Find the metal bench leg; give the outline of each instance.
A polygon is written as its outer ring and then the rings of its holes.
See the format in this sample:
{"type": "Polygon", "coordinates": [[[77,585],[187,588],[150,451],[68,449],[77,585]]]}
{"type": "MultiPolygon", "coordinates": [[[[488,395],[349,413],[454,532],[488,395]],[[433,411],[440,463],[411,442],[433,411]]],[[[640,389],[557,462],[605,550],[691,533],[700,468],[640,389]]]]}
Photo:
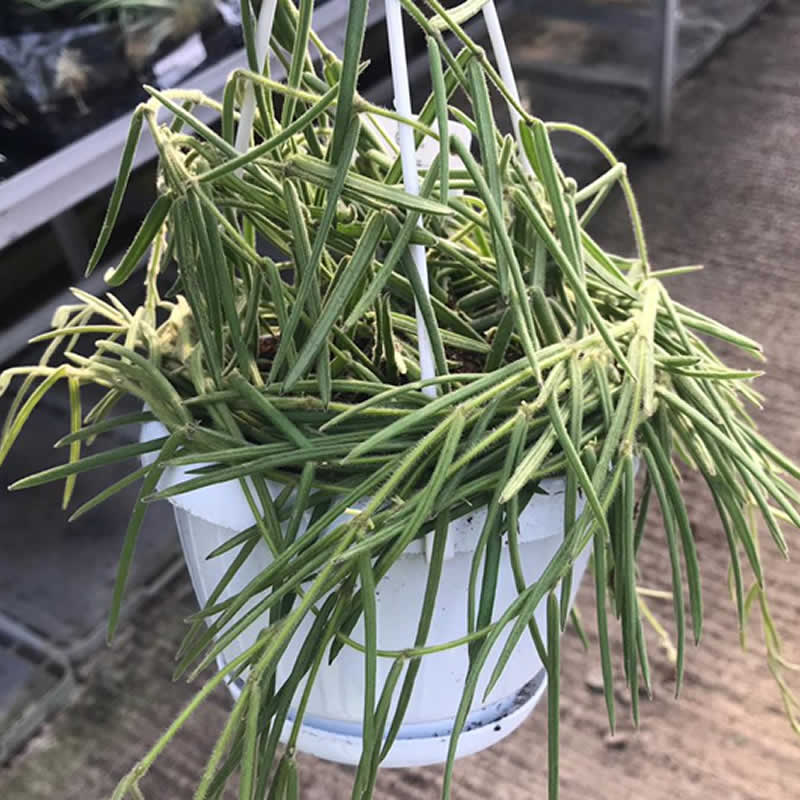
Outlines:
{"type": "Polygon", "coordinates": [[[78,281],[83,279],[85,270],[90,256],[90,248],[79,217],[74,211],[70,209],[59,214],[51,220],[53,231],[60,245],[73,280],[78,281]]]}
{"type": "Polygon", "coordinates": [[[670,140],[670,133],[673,93],[675,81],[675,69],[677,41],[679,0],[654,0],[656,6],[654,16],[655,57],[650,102],[650,119],[648,137],[651,143],[658,147],[668,147],[670,140]]]}

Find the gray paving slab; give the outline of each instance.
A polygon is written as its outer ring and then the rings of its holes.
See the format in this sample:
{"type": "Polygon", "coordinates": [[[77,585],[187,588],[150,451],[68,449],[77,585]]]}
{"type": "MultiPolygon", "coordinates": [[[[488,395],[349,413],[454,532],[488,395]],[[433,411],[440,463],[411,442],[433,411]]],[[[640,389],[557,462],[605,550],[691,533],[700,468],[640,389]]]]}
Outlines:
{"type": "MultiPolygon", "coordinates": [[[[514,33],[515,61],[516,72],[521,75],[559,76],[594,86],[606,87],[614,86],[638,89],[646,99],[652,82],[654,35],[647,30],[634,33],[623,28],[611,28],[586,22],[550,18],[537,20],[528,34],[521,26],[514,33]]],[[[683,16],[679,26],[675,78],[678,82],[702,64],[727,36],[727,27],[712,18],[683,16]]]]}
{"type": "MultiPolygon", "coordinates": [[[[747,87],[770,93],[778,92],[797,96],[800,92],[800,46],[786,51],[776,46],[775,35],[749,38],[750,57],[746,60],[734,57],[734,49],[725,49],[707,65],[703,78],[732,85],[747,87]]],[[[775,21],[780,20],[780,38],[800,43],[800,3],[793,1],[780,4],[774,4],[762,16],[755,25],[772,29],[775,21]]]]}
{"type": "Polygon", "coordinates": [[[716,21],[725,27],[729,34],[738,33],[754,20],[764,9],[773,4],[775,0],[680,0],[681,12],[684,17],[692,19],[702,18],[716,21]]]}
{"type": "MultiPolygon", "coordinates": [[[[21,492],[0,491],[0,518],[3,522],[3,557],[0,561],[0,609],[74,658],[81,659],[101,643],[115,577],[117,561],[130,511],[139,489],[132,486],[74,523],[67,522],[67,514],[60,510],[63,485],[51,484],[21,492]]],[[[177,556],[178,548],[171,508],[158,503],[149,509],[140,538],[128,590],[129,605],[137,603],[169,571],[177,556]]],[[[0,483],[5,487],[14,480],[67,460],[65,450],[54,451],[52,443],[69,431],[66,413],[55,408],[38,408],[0,471],[0,483]]],[[[135,461],[90,472],[78,478],[73,509],[137,467],[135,461]]],[[[0,417],[6,412],[11,398],[5,397],[0,403],[0,417]]]]}
{"type": "MultiPolygon", "coordinates": [[[[641,100],[634,90],[604,86],[593,86],[554,77],[526,75],[520,78],[520,91],[526,106],[535,114],[546,120],[571,122],[587,129],[612,146],[634,132],[644,119],[641,100]]],[[[566,133],[554,134],[554,148],[565,172],[579,178],[591,165],[595,167],[603,161],[593,146],[579,137],[566,133]]]]}
{"type": "Polygon", "coordinates": [[[63,655],[20,625],[0,614],[0,764],[11,758],[32,734],[53,714],[68,704],[75,694],[76,685],[71,667],[63,655]]]}

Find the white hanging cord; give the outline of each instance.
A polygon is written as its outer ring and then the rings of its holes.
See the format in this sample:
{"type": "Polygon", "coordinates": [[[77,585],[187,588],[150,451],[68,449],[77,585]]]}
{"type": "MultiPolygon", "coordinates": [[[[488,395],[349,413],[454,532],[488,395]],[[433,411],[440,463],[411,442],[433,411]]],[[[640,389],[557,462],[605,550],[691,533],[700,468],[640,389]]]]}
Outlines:
{"type": "MultiPolygon", "coordinates": [[[[395,100],[395,109],[399,114],[408,119],[412,118],[411,100],[408,67],[404,37],[404,28],[400,0],[386,0],[386,21],[389,41],[391,68],[395,100]]],[[[400,148],[405,190],[410,194],[419,195],[420,190],[416,151],[413,129],[409,124],[400,123],[398,127],[398,143],[400,148]]],[[[433,350],[427,329],[418,304],[416,314],[419,347],[421,376],[424,381],[436,377],[433,350]]],[[[421,245],[411,245],[411,254],[424,289],[429,295],[429,281],[425,248],[421,245]]],[[[422,391],[429,396],[436,397],[436,386],[429,386],[422,391]]]]}
{"type": "MultiPolygon", "coordinates": [[[[521,103],[519,90],[515,77],[506,40],[502,28],[494,0],[488,0],[482,9],[486,26],[500,75],[506,87],[518,104],[521,103]]],[[[523,163],[528,170],[532,171],[525,154],[521,139],[520,124],[522,119],[518,110],[509,101],[508,106],[511,120],[518,147],[523,163]]]]}
{"type": "MultiPolygon", "coordinates": [[[[405,118],[412,119],[412,114],[408,68],[404,36],[402,9],[399,0],[385,0],[386,20],[390,51],[390,58],[396,111],[405,118]]],[[[411,125],[400,123],[398,127],[398,143],[400,148],[405,190],[410,194],[419,195],[420,189],[414,133],[411,125]]],[[[417,303],[416,314],[421,376],[424,381],[436,376],[433,350],[427,328],[417,303]]],[[[425,291],[430,295],[426,251],[423,245],[411,245],[410,249],[414,263],[425,291]]],[[[428,563],[433,557],[434,535],[430,533],[425,536],[425,553],[428,563]]],[[[422,391],[431,398],[437,395],[436,386],[427,386],[422,391]]]]}
{"type": "MultiPolygon", "coordinates": [[[[263,0],[257,22],[255,37],[255,43],[257,63],[262,72],[269,53],[270,42],[278,0],[263,0]]],[[[240,112],[240,118],[235,141],[235,147],[240,153],[244,153],[250,146],[255,114],[255,92],[252,84],[247,84],[240,112]]]]}

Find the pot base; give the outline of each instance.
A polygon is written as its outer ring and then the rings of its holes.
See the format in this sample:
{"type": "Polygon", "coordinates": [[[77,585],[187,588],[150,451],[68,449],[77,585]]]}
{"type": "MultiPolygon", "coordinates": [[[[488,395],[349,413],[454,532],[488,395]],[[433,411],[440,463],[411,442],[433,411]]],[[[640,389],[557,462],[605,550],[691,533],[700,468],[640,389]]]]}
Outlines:
{"type": "MultiPolygon", "coordinates": [[[[456,758],[469,756],[494,745],[518,728],[532,712],[546,689],[547,683],[546,670],[541,670],[532,680],[513,695],[469,715],[465,728],[459,739],[456,758]]],[[[393,746],[380,766],[389,768],[418,767],[443,763],[447,760],[452,724],[451,720],[438,723],[403,725],[393,746]]],[[[362,742],[360,726],[305,716],[297,741],[297,749],[323,759],[343,764],[358,765],[361,756],[362,742]]],[[[280,739],[284,743],[289,738],[294,722],[290,719],[285,722],[280,739]]],[[[241,680],[228,686],[235,700],[241,694],[241,680]]]]}

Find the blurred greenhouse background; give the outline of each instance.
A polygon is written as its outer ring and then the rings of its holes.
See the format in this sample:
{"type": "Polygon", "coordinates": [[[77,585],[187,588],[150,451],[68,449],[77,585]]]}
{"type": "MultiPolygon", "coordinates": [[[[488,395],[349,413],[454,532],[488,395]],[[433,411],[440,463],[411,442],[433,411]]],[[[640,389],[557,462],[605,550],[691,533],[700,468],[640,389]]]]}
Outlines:
{"type": "MultiPolygon", "coordinates": [[[[800,394],[800,262],[800,4],[786,0],[507,0],[498,3],[525,105],[545,119],[575,122],[595,132],[625,160],[640,201],[655,263],[667,266],[703,262],[707,269],[674,293],[763,343],[770,362],[764,384],[773,401],[758,420],[792,457],[800,457],[797,400],[800,394]]],[[[24,475],[59,461],[50,443],[68,431],[68,397],[44,402],[11,458],[0,469],[0,797],[4,800],[101,800],[190,696],[190,686],[170,683],[173,654],[194,604],[169,509],[158,504],[149,511],[128,593],[125,630],[113,649],[105,648],[105,626],[117,559],[135,486],[70,526],[61,512],[58,486],[11,494],[4,487],[24,475]]],[[[42,347],[28,342],[47,327],[56,308],[69,300],[69,287],[101,292],[103,268],[87,279],[83,272],[110,193],[134,107],[145,97],[141,84],[192,86],[218,98],[230,70],[245,63],[238,0],[173,0],[156,11],[109,7],[84,16],[78,3],[7,0],[0,13],[0,364],[29,362],[42,347]]],[[[671,667],[664,652],[653,666],[658,688],[653,702],[644,704],[641,732],[625,721],[617,738],[608,738],[601,686],[574,633],[564,642],[562,795],[565,800],[638,798],[644,785],[651,799],[728,797],[740,800],[791,800],[800,786],[799,752],[757,648],[741,654],[727,598],[710,595],[705,648],[690,657],[683,701],[674,704],[671,667]]],[[[457,775],[456,798],[545,798],[546,733],[543,715],[535,714],[520,731],[493,750],[464,761],[457,775]]],[[[155,798],[187,798],[230,702],[220,691],[148,781],[155,798]]],[[[114,255],[118,255],[154,198],[154,147],[145,140],[139,150],[114,255]]],[[[382,1],[373,0],[367,46],[370,59],[359,89],[376,102],[392,103],[382,1]]],[[[788,652],[800,661],[796,568],[767,560],[776,619],[786,635],[788,652]]],[[[692,515],[709,584],[723,585],[727,562],[707,521],[709,500],[692,485],[692,515]]],[[[427,768],[386,773],[379,779],[380,798],[437,798],[441,772],[427,768]]],[[[334,800],[348,796],[348,769],[319,761],[311,771],[306,797],[334,800]]],[[[560,165],[583,185],[604,169],[594,152],[568,138],[557,141],[560,165]]],[[[313,25],[334,51],[342,47],[347,0],[317,0],[313,25]]],[[[407,43],[416,100],[429,91],[425,39],[409,26],[407,43]]],[[[623,252],[632,247],[612,207],[596,218],[597,235],[623,252]]],[[[646,578],[656,589],[668,587],[667,566],[645,553],[646,578]]],[[[123,473],[78,482],[78,502],[123,473]]],[[[138,288],[128,285],[121,299],[136,303],[138,288]]],[[[0,407],[6,412],[14,397],[6,392],[0,407]]],[[[136,429],[114,435],[133,442],[136,429]]],[[[471,32],[484,36],[477,19],[471,32]]]]}

